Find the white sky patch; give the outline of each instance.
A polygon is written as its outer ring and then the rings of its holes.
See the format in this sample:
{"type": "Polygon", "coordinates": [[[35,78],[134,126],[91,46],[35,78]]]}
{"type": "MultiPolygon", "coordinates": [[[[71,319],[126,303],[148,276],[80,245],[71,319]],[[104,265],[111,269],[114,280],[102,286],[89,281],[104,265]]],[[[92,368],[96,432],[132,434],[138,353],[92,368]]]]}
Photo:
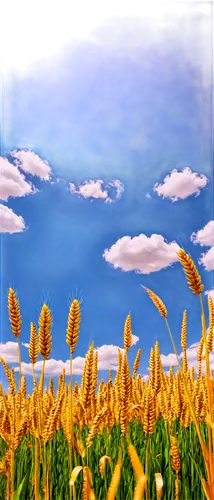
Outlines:
{"type": "Polygon", "coordinates": [[[210,248],[208,252],[201,255],[199,262],[199,264],[203,264],[203,265],[207,271],[210,271],[214,270],[214,246],[210,248]]]}
{"type": "Polygon", "coordinates": [[[38,176],[41,180],[48,181],[50,180],[51,174],[51,168],[48,163],[48,162],[40,158],[37,154],[32,151],[27,150],[23,150],[17,151],[15,150],[10,153],[15,159],[16,157],[16,162],[17,166],[18,166],[27,173],[31,174],[33,176],[38,176]]]}
{"type": "Polygon", "coordinates": [[[29,348],[30,346],[30,344],[28,343],[22,343],[22,344],[25,348],[29,348]]]}
{"type": "Polygon", "coordinates": [[[8,161],[6,158],[0,157],[0,180],[1,178],[0,187],[0,197],[3,201],[7,201],[9,197],[21,197],[29,194],[33,194],[37,192],[34,186],[30,183],[26,182],[24,175],[20,172],[18,168],[8,161]]]}
{"type": "Polygon", "coordinates": [[[161,184],[156,183],[153,189],[158,195],[164,198],[168,198],[175,202],[181,199],[185,199],[190,196],[194,194],[196,196],[200,195],[201,189],[205,187],[208,183],[208,179],[205,175],[192,172],[190,168],[186,167],[180,172],[175,169],[168,175],[164,179],[163,183],[161,184]]]}
{"type": "Polygon", "coordinates": [[[205,291],[205,295],[211,296],[211,297],[213,300],[214,302],[214,289],[210,289],[210,290],[205,291]]]}
{"type": "Polygon", "coordinates": [[[11,234],[24,231],[27,227],[26,228],[25,223],[23,217],[21,216],[16,215],[13,211],[13,210],[4,205],[0,204],[0,233],[9,233],[11,234]]]}
{"type": "Polygon", "coordinates": [[[191,241],[195,244],[199,244],[202,246],[214,246],[214,220],[211,220],[206,224],[204,228],[196,232],[192,233],[191,237],[191,241]]]}
{"type": "MultiPolygon", "coordinates": [[[[103,345],[95,349],[98,353],[98,371],[107,370],[111,369],[116,371],[118,364],[118,346],[112,345],[103,345]]],[[[70,360],[63,361],[52,358],[47,360],[45,366],[45,374],[51,376],[57,376],[62,373],[64,367],[68,376],[70,373],[70,360]]],[[[0,344],[0,356],[3,356],[5,360],[9,363],[14,362],[18,362],[18,351],[17,344],[13,342],[10,342],[6,344],[0,344]]],[[[85,357],[79,357],[74,358],[72,363],[73,371],[73,375],[82,375],[83,369],[84,369],[85,357]]],[[[32,375],[32,364],[28,363],[22,362],[22,375],[32,375]]],[[[43,364],[42,360],[35,363],[35,370],[37,373],[41,373],[43,364]]],[[[135,345],[139,341],[139,337],[133,334],[132,339],[132,345],[135,345]]],[[[23,342],[23,346],[27,347],[30,345],[23,342]]],[[[14,368],[16,372],[20,369],[18,366],[14,368]]],[[[124,349],[120,348],[121,352],[124,353],[124,349]]]]}
{"type": "Polygon", "coordinates": [[[135,271],[142,274],[149,274],[158,271],[167,267],[179,260],[177,254],[179,247],[176,242],[167,243],[162,235],[152,234],[149,238],[145,234],[141,234],[133,238],[129,236],[125,236],[118,240],[110,249],[106,249],[103,254],[104,259],[116,269],[119,268],[125,271],[135,271]]]}
{"type": "Polygon", "coordinates": [[[151,195],[148,191],[145,195],[145,196],[147,199],[151,199],[151,195]]]}
{"type": "Polygon", "coordinates": [[[104,181],[101,179],[96,180],[88,180],[81,184],[80,184],[77,189],[74,183],[69,183],[70,192],[73,194],[76,194],[86,199],[101,199],[105,201],[105,203],[111,203],[114,201],[109,195],[108,191],[108,187],[111,188],[111,187],[115,188],[116,192],[116,199],[120,199],[125,187],[123,185],[118,179],[112,181],[104,188],[104,181]]]}

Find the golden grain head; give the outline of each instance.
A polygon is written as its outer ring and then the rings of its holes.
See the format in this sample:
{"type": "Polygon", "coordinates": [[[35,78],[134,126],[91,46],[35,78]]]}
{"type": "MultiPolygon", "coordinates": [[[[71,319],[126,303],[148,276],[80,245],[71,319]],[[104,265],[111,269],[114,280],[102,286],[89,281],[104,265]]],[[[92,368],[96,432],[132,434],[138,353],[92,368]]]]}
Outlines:
{"type": "Polygon", "coordinates": [[[166,318],[168,313],[165,305],[161,299],[151,290],[147,288],[146,289],[146,290],[149,296],[156,307],[160,313],[162,317],[166,318]]]}
{"type": "Polygon", "coordinates": [[[19,305],[16,295],[13,289],[9,287],[8,298],[8,308],[9,318],[11,325],[12,331],[15,337],[18,338],[20,334],[21,330],[21,326],[22,322],[19,305]]]}
{"type": "Polygon", "coordinates": [[[200,295],[204,288],[204,286],[201,282],[201,278],[192,258],[182,249],[180,249],[177,254],[180,262],[183,267],[187,280],[189,287],[193,292],[194,294],[199,295],[200,295]]]}
{"type": "Polygon", "coordinates": [[[49,308],[46,304],[43,304],[39,319],[39,349],[40,353],[45,360],[49,358],[51,351],[52,338],[51,337],[51,331],[52,321],[51,312],[49,308]]]}
{"type": "Polygon", "coordinates": [[[70,307],[68,318],[66,341],[70,348],[71,353],[73,353],[75,349],[78,340],[80,325],[81,316],[80,305],[79,301],[76,299],[74,299],[70,307]]]}

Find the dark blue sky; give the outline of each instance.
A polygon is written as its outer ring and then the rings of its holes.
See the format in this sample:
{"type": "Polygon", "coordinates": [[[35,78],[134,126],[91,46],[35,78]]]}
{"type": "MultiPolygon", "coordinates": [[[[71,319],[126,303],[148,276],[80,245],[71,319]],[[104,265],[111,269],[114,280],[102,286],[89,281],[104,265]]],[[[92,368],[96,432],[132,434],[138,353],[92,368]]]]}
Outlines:
{"type": "MultiPolygon", "coordinates": [[[[125,236],[161,234],[168,242],[175,241],[187,250],[197,263],[202,252],[207,252],[210,248],[192,244],[190,235],[203,228],[213,217],[211,98],[211,18],[205,15],[200,17],[193,7],[189,18],[167,18],[164,27],[154,27],[140,19],[114,19],[103,29],[98,29],[93,42],[72,40],[55,56],[32,63],[24,72],[12,71],[3,76],[3,134],[1,155],[14,163],[14,159],[8,154],[14,149],[30,149],[50,164],[53,184],[26,173],[25,178],[38,188],[38,194],[10,198],[2,202],[24,219],[27,231],[2,235],[2,303],[1,342],[14,341],[7,316],[7,293],[9,285],[17,289],[23,320],[21,342],[28,342],[30,321],[37,322],[42,304],[47,300],[53,312],[53,341],[52,358],[65,361],[68,357],[65,333],[70,300],[76,296],[82,299],[82,322],[76,355],[84,357],[91,341],[95,340],[95,347],[106,345],[122,346],[124,320],[131,310],[134,334],[141,340],[130,350],[130,362],[134,359],[138,346],[144,350],[139,373],[147,373],[149,352],[154,341],[158,338],[163,355],[173,351],[162,319],[139,284],[146,285],[162,297],[169,311],[169,320],[179,349],[180,328],[183,310],[188,309],[188,345],[200,340],[200,312],[198,299],[189,291],[179,263],[148,275],[114,269],[103,259],[103,252],[125,236]],[[198,175],[204,174],[209,180],[198,196],[194,195],[174,202],[170,198],[164,199],[153,192],[154,184],[163,182],[173,169],[181,170],[188,165],[198,175]],[[121,198],[107,204],[101,199],[85,199],[69,192],[69,181],[78,186],[90,180],[102,179],[105,187],[113,179],[118,179],[125,186],[121,198]]],[[[213,289],[212,274],[201,265],[200,270],[206,290],[213,289]]],[[[27,349],[22,347],[23,361],[28,362],[27,349]]],[[[102,370],[99,377],[107,375],[102,370]]]]}

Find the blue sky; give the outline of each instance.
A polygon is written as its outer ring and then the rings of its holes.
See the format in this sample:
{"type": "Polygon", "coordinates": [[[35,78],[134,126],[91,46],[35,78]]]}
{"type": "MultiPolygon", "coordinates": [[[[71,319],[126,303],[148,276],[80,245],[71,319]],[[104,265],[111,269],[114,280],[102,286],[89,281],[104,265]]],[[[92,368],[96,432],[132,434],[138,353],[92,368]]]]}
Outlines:
{"type": "MultiPolygon", "coordinates": [[[[80,335],[75,355],[83,358],[92,340],[101,348],[101,367],[116,366],[117,346],[123,346],[123,325],[128,312],[132,314],[133,333],[140,339],[130,350],[131,364],[139,347],[144,349],[139,372],[146,375],[150,349],[155,340],[159,340],[162,354],[167,355],[173,352],[164,323],[140,285],[148,286],[163,299],[169,311],[169,319],[179,351],[180,329],[183,309],[188,309],[188,346],[200,340],[200,317],[199,300],[189,291],[179,263],[175,262],[176,251],[169,246],[174,241],[191,254],[199,268],[206,290],[213,290],[213,201],[211,48],[212,41],[210,4],[185,3],[175,12],[163,3],[162,16],[147,14],[111,17],[93,26],[90,36],[72,37],[52,54],[28,62],[24,69],[11,64],[3,74],[1,169],[3,184],[1,192],[1,291],[1,351],[11,366],[15,366],[16,346],[6,343],[14,341],[7,315],[7,293],[10,285],[17,291],[23,320],[21,341],[28,344],[30,321],[37,323],[42,304],[47,301],[53,313],[53,345],[49,372],[58,375],[59,366],[54,360],[67,361],[69,353],[65,340],[69,303],[76,296],[82,300],[82,318],[80,335]],[[121,187],[121,193],[108,184],[112,181],[121,187]],[[152,263],[155,272],[148,272],[148,262],[152,263]],[[195,233],[195,244],[190,238],[195,233]],[[165,256],[164,267],[162,263],[163,252],[165,256]]],[[[28,364],[28,349],[22,345],[22,360],[28,364]]],[[[76,371],[81,370],[83,360],[76,361],[76,371]]],[[[107,371],[100,370],[98,378],[107,377],[107,371]]],[[[24,365],[27,374],[30,368],[24,365]]]]}

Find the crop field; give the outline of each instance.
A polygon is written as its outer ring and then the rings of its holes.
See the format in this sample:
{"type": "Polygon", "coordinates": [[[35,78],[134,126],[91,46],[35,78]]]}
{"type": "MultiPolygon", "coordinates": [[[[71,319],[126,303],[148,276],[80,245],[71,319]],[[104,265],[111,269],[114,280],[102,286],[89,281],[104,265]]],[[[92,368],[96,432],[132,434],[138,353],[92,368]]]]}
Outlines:
{"type": "Polygon", "coordinates": [[[151,347],[149,367],[149,379],[146,383],[138,373],[141,353],[139,348],[133,367],[129,365],[128,354],[132,341],[131,314],[127,316],[124,327],[124,350],[118,349],[118,368],[114,380],[110,369],[107,383],[102,380],[98,385],[98,355],[92,342],[85,359],[85,364],[80,385],[72,380],[72,358],[80,335],[81,305],[77,299],[73,300],[70,307],[65,338],[70,354],[70,379],[67,385],[65,370],[59,377],[56,384],[50,377],[48,389],[44,389],[45,364],[50,355],[52,342],[51,332],[52,320],[51,310],[45,303],[41,309],[38,326],[31,322],[29,349],[29,357],[32,364],[33,392],[27,395],[26,377],[22,375],[22,368],[20,351],[21,313],[17,297],[12,287],[8,293],[8,310],[12,331],[18,343],[19,361],[19,380],[16,387],[14,369],[10,369],[4,359],[0,358],[10,388],[6,394],[0,385],[0,500],[115,500],[179,500],[214,500],[214,374],[210,368],[209,356],[213,350],[214,328],[214,302],[208,295],[209,324],[207,329],[202,296],[203,286],[200,275],[191,258],[184,250],[179,250],[178,257],[186,276],[189,288],[195,295],[196,307],[201,307],[201,337],[198,348],[198,368],[196,372],[188,367],[187,352],[187,313],[184,309],[181,327],[181,345],[184,354],[180,363],[168,319],[167,307],[153,291],[145,289],[160,315],[160,321],[164,321],[177,357],[178,368],[167,373],[163,369],[158,341],[151,347]],[[40,354],[43,360],[42,375],[37,379],[34,368],[40,354]],[[201,369],[204,360],[205,370],[201,369]]]}

